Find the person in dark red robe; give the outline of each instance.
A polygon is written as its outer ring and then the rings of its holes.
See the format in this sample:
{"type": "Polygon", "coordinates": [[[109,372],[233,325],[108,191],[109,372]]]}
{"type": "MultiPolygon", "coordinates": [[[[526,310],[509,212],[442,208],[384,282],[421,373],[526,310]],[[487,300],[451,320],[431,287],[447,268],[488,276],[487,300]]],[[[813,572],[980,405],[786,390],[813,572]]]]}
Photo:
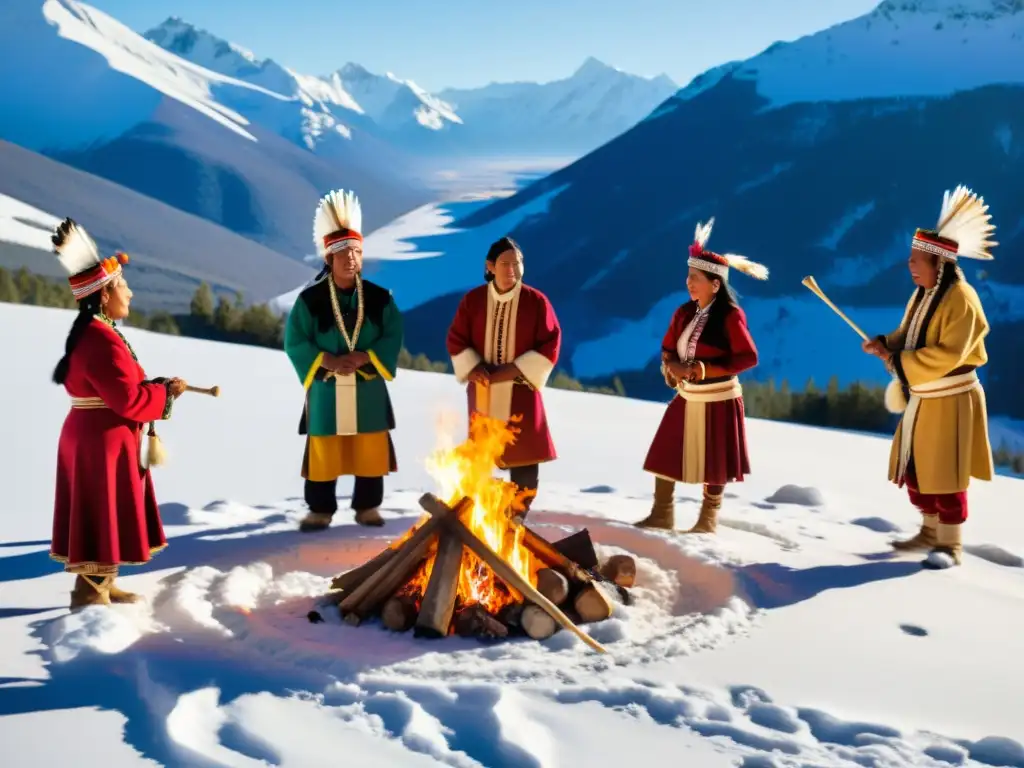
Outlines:
{"type": "Polygon", "coordinates": [[[542,392],[558,360],[561,341],[561,329],[551,302],[543,293],[523,283],[523,253],[514,240],[505,236],[490,246],[485,263],[485,284],[468,292],[461,301],[447,335],[447,351],[451,357],[455,376],[460,383],[466,383],[470,420],[478,413],[510,423],[519,432],[499,460],[499,467],[510,471],[510,479],[522,491],[530,492],[523,501],[525,508],[518,513],[524,518],[539,484],[539,464],[558,458],[547,422],[542,392]]]}
{"type": "Polygon", "coordinates": [[[71,289],[80,309],[66,340],[65,354],[54,370],[53,381],[64,386],[70,398],[70,409],[61,432],[58,447],[51,557],[76,576],[70,606],[73,611],[86,606],[137,601],[140,596],[120,589],[114,582],[120,565],[145,563],[167,544],[149,471],[148,440],[144,442],[143,425],[150,422],[150,434],[155,437],[151,422],[169,418],[174,399],[185,391],[185,382],[179,378],[147,380],[134,352],[115,322],[127,317],[132,294],[124,278],[121,265],[128,262],[124,253],[103,260],[86,230],[67,218],[52,237],[60,263],[68,273],[71,289]]]}
{"type": "Polygon", "coordinates": [[[767,269],[739,255],[714,253],[705,248],[714,220],[698,225],[688,261],[687,287],[691,300],[676,309],[662,343],[662,373],[668,386],[677,391],[669,404],[647,454],[644,469],[655,475],[654,503],[650,515],[636,524],[644,528],[674,529],[674,495],[676,482],[703,484],[703,500],[697,523],[686,533],[714,533],[726,483],[741,481],[750,470],[745,431],[742,391],[737,375],[756,366],[758,355],[743,312],[728,285],[730,267],[758,279],[767,279],[767,269]]]}

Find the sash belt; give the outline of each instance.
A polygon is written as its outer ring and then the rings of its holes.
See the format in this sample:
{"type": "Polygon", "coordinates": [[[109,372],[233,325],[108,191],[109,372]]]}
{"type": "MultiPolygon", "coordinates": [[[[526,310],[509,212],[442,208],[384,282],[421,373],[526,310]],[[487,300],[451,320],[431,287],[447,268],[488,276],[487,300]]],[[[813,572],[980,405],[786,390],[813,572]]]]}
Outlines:
{"type": "Polygon", "coordinates": [[[980,387],[980,381],[975,369],[966,373],[950,375],[934,381],[911,387],[907,407],[902,420],[899,461],[897,479],[899,483],[903,484],[913,449],[913,439],[919,407],[922,400],[952,397],[969,392],[980,387]]]}

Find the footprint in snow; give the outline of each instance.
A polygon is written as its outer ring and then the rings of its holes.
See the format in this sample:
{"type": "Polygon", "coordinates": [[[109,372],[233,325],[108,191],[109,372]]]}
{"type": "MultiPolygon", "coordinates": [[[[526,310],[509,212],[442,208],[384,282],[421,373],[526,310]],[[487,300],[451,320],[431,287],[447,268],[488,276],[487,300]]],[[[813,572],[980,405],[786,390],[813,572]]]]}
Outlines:
{"type": "Polygon", "coordinates": [[[929,632],[924,628],[916,625],[908,624],[900,624],[899,627],[901,631],[908,635],[915,637],[925,637],[929,635],[929,632]]]}

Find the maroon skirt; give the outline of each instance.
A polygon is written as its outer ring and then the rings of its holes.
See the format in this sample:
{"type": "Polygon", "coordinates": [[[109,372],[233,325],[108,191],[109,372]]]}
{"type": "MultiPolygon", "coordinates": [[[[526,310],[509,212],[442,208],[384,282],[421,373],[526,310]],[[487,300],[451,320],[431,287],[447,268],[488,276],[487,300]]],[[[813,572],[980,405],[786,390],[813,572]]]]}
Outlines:
{"type": "MultiPolygon", "coordinates": [[[[739,397],[731,400],[705,403],[705,454],[703,484],[721,485],[742,480],[750,471],[746,440],[743,398],[739,397]]],[[[644,466],[645,471],[679,482],[683,482],[686,411],[686,401],[677,395],[669,404],[649,449],[644,466]]]]}
{"type": "Polygon", "coordinates": [[[141,469],[139,463],[139,441],[144,438],[141,425],[124,419],[108,409],[73,409],[66,418],[59,440],[51,557],[64,565],[68,572],[88,574],[110,574],[120,565],[147,563],[153,553],[167,546],[150,473],[141,469]]]}

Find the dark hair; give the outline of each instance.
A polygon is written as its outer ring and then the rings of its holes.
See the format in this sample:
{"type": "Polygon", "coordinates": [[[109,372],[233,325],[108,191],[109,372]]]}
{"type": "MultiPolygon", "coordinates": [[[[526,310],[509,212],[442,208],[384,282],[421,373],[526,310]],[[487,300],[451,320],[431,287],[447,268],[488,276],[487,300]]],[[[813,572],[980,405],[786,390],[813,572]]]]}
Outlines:
{"type": "Polygon", "coordinates": [[[736,295],[727,280],[723,279],[721,276],[706,270],[699,270],[710,280],[716,280],[720,282],[720,289],[716,295],[714,304],[712,305],[711,314],[714,315],[727,309],[737,308],[739,305],[736,295]]]}
{"type": "Polygon", "coordinates": [[[93,319],[101,310],[101,299],[102,291],[95,292],[79,301],[79,311],[70,329],[66,342],[64,355],[57,364],[52,375],[52,380],[55,384],[62,385],[66,380],[70,363],[70,356],[81,339],[82,335],[93,319]]]}
{"type": "MultiPolygon", "coordinates": [[[[518,244],[510,236],[504,236],[490,245],[486,258],[486,261],[493,264],[501,254],[509,250],[515,250],[521,259],[522,251],[518,244]]],[[[485,269],[485,281],[489,282],[493,281],[494,277],[493,273],[485,269]]]]}

